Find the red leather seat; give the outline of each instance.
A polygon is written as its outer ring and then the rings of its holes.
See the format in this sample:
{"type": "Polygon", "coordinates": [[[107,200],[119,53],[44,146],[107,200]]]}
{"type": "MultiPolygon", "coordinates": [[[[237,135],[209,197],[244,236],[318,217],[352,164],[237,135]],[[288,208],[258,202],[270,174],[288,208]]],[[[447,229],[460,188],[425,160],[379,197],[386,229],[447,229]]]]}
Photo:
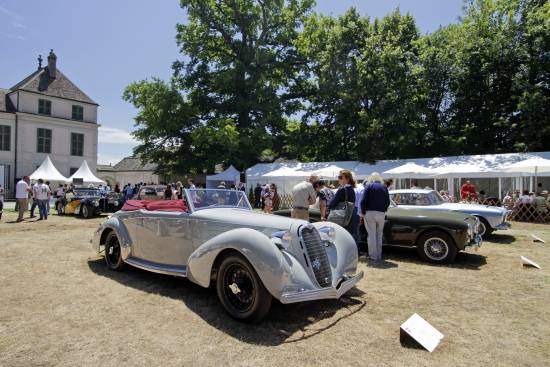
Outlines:
{"type": "Polygon", "coordinates": [[[160,200],[156,201],[140,200],[128,200],[124,205],[121,210],[126,211],[144,210],[153,211],[180,212],[187,212],[188,209],[184,200],[160,200]]]}

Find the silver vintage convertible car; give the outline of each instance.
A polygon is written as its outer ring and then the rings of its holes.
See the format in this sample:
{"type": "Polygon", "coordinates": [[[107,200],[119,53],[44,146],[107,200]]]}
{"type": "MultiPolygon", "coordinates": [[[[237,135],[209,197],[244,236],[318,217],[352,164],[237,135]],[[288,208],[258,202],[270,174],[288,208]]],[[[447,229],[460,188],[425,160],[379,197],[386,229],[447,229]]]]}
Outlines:
{"type": "Polygon", "coordinates": [[[335,224],[323,222],[311,224],[306,221],[253,212],[244,191],[195,189],[185,191],[185,200],[169,201],[148,201],[130,200],[123,208],[100,225],[92,240],[95,249],[98,253],[104,251],[107,266],[113,270],[120,270],[127,264],[150,271],[188,278],[193,282],[204,287],[214,283],[221,303],[230,316],[243,321],[259,321],[269,310],[273,297],[284,303],[288,303],[340,297],[354,286],[363,276],[363,272],[357,273],[357,248],[353,239],[346,230],[335,224]]]}

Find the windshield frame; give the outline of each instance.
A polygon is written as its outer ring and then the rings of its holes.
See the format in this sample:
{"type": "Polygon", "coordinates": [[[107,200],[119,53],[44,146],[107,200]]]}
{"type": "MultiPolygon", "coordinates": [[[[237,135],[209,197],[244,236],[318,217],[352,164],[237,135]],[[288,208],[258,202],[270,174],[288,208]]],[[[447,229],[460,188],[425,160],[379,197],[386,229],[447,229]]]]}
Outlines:
{"type": "Polygon", "coordinates": [[[220,189],[209,189],[198,188],[194,189],[184,189],[187,204],[191,212],[194,212],[207,209],[224,208],[240,209],[243,210],[252,211],[253,209],[251,205],[245,192],[240,190],[220,189]],[[243,205],[245,206],[225,205],[216,205],[216,204],[204,207],[195,207],[193,196],[198,192],[214,192],[235,193],[238,195],[242,195],[243,205]]]}

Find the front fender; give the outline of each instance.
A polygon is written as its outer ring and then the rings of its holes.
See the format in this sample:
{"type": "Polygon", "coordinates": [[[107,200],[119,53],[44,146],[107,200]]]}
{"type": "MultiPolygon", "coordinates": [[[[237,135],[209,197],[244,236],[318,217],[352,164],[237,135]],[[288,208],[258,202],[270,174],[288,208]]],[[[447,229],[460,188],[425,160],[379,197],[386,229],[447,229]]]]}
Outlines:
{"type": "Polygon", "coordinates": [[[255,230],[247,228],[240,228],[225,232],[205,242],[190,255],[188,263],[188,276],[190,280],[204,287],[209,287],[213,265],[220,252],[227,249],[235,250],[244,256],[254,268],[267,290],[273,297],[280,299],[283,293],[300,289],[313,290],[317,288],[301,264],[291,253],[281,250],[264,234],[255,230]]]}
{"type": "Polygon", "coordinates": [[[94,233],[92,241],[93,248],[98,254],[101,250],[101,241],[103,233],[108,230],[113,230],[116,234],[118,238],[119,243],[121,247],[121,255],[124,260],[131,254],[132,241],[129,234],[127,229],[123,222],[117,216],[113,216],[108,219],[102,223],[101,223],[99,227],[94,233]]]}

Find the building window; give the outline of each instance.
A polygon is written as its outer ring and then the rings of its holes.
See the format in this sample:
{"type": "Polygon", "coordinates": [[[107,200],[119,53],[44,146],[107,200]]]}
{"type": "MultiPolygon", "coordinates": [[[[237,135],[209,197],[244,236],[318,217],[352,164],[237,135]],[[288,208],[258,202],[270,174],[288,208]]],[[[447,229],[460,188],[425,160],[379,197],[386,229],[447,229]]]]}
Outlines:
{"type": "Polygon", "coordinates": [[[11,149],[11,126],[7,125],[0,125],[0,151],[10,151],[11,149]]]}
{"type": "Polygon", "coordinates": [[[51,152],[52,130],[48,129],[38,128],[37,131],[37,152],[40,153],[51,153],[51,152]]]}
{"type": "Polygon", "coordinates": [[[38,113],[40,114],[47,115],[51,115],[51,101],[42,99],[39,99],[38,103],[38,113]]]}
{"type": "Polygon", "coordinates": [[[75,167],[71,167],[70,170],[69,175],[71,176],[79,169],[75,167]]]}
{"type": "Polygon", "coordinates": [[[73,105],[72,108],[72,119],[75,120],[79,121],[83,121],[83,107],[78,105],[73,105]]]}
{"type": "Polygon", "coordinates": [[[83,156],[84,140],[84,134],[75,133],[71,133],[71,155],[74,156],[83,156]]]}

